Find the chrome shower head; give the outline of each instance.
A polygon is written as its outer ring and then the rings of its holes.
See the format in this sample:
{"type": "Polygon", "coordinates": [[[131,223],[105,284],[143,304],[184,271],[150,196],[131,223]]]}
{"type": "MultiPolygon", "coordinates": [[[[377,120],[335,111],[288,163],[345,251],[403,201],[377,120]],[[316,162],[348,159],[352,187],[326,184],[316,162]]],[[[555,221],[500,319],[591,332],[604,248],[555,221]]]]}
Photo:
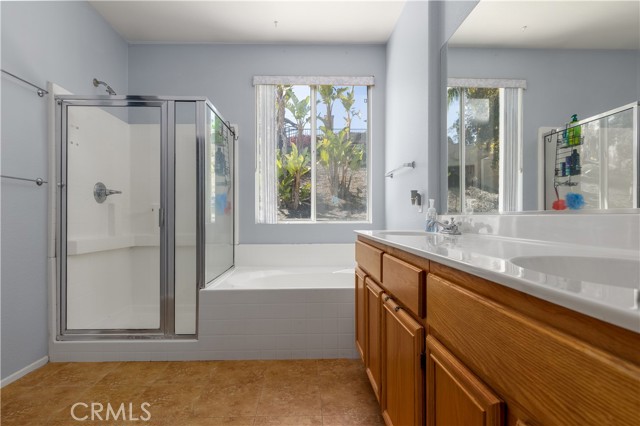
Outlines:
{"type": "Polygon", "coordinates": [[[105,87],[105,89],[109,95],[116,95],[116,93],[107,83],[103,81],[100,81],[94,77],[93,82],[94,87],[99,87],[100,85],[104,85],[105,87]]]}

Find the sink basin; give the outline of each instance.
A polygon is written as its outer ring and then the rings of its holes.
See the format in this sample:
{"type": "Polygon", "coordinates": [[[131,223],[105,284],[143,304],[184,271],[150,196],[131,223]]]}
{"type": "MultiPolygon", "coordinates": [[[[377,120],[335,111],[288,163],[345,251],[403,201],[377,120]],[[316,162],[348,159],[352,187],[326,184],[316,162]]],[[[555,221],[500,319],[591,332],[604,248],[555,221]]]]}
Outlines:
{"type": "Polygon", "coordinates": [[[575,256],[523,256],[509,259],[515,265],[542,273],[566,278],[609,285],[626,288],[640,288],[640,260],[628,259],[575,256]]]}

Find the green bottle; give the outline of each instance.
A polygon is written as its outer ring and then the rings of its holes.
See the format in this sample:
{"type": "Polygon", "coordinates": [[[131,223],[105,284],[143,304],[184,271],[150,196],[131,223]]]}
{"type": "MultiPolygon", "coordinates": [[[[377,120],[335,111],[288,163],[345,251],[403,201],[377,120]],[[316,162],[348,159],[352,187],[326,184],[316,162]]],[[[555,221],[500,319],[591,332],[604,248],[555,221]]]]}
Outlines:
{"type": "MultiPolygon", "coordinates": [[[[581,126],[576,126],[568,129],[568,145],[580,145],[581,139],[581,126]]],[[[571,122],[568,124],[570,125],[578,122],[577,114],[573,114],[571,118],[571,122]]]]}

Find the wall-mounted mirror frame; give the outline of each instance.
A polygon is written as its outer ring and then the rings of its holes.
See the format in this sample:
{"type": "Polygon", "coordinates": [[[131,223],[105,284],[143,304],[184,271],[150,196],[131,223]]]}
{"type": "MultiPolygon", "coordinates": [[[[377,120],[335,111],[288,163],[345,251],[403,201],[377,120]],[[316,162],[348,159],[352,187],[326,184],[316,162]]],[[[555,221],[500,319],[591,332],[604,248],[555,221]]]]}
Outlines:
{"type": "MultiPolygon", "coordinates": [[[[565,126],[576,113],[581,121],[636,101],[640,98],[640,5],[633,2],[533,2],[520,1],[495,2],[481,1],[441,50],[442,72],[442,100],[441,141],[444,145],[441,157],[441,183],[440,210],[455,213],[507,213],[541,211],[545,209],[544,167],[539,158],[545,132],[565,126]],[[459,175],[466,175],[467,185],[477,184],[473,189],[487,200],[489,194],[495,201],[505,195],[492,192],[486,178],[492,164],[504,163],[505,159],[488,155],[463,168],[458,165],[458,175],[452,167],[451,133],[454,129],[460,136],[460,127],[455,130],[448,112],[452,109],[463,111],[458,103],[452,107],[447,88],[452,79],[485,79],[524,80],[526,88],[522,94],[522,149],[519,155],[522,182],[507,181],[517,187],[521,185],[519,208],[495,208],[498,201],[480,202],[464,195],[453,210],[449,189],[451,180],[466,183],[459,175]],[[581,19],[591,20],[582,34],[573,32],[581,19]],[[501,17],[504,25],[496,27],[496,20],[501,17]],[[486,41],[478,40],[481,34],[487,34],[486,41]],[[614,34],[609,37],[598,37],[604,34],[614,34]],[[602,12],[603,5],[608,9],[607,13],[602,12]],[[569,19],[572,25],[562,25],[569,19]]],[[[577,212],[599,213],[640,212],[637,208],[600,210],[594,206],[588,206],[577,212]]],[[[638,157],[638,133],[636,129],[631,150],[638,157]]],[[[491,154],[491,144],[503,146],[495,141],[483,141],[485,153],[491,154]]],[[[456,140],[453,148],[458,151],[460,140],[456,140]]],[[[636,188],[640,187],[635,169],[636,188]]],[[[640,158],[634,158],[636,165],[640,162],[640,158]]]]}

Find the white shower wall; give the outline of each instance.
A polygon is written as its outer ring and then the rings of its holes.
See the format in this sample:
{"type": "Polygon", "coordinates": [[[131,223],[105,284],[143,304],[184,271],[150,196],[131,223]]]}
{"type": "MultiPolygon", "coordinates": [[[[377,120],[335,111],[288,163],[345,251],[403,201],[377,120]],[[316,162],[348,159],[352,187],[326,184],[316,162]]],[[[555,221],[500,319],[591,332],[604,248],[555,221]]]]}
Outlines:
{"type": "MultiPolygon", "coordinates": [[[[71,107],[69,115],[70,126],[68,192],[67,325],[68,329],[107,328],[158,328],[160,315],[160,258],[158,209],[160,205],[160,124],[130,124],[103,109],[92,107],[71,107]],[[110,195],[102,205],[93,200],[93,185],[100,180],[110,189],[122,190],[122,194],[110,195]]],[[[176,180],[176,334],[194,334],[196,325],[196,278],[195,249],[196,195],[195,182],[196,146],[194,125],[177,125],[176,130],[176,173],[180,172],[176,180]],[[193,176],[181,176],[186,171],[191,171],[193,176]]]]}
{"type": "Polygon", "coordinates": [[[126,235],[130,233],[130,223],[124,214],[129,208],[129,202],[131,175],[131,163],[129,127],[126,122],[100,108],[92,107],[68,107],[68,139],[67,152],[69,165],[67,179],[68,209],[68,240],[77,240],[103,238],[112,235],[126,235]],[[113,196],[102,204],[98,204],[93,197],[93,186],[101,180],[109,188],[123,190],[123,196],[113,196]]]}

